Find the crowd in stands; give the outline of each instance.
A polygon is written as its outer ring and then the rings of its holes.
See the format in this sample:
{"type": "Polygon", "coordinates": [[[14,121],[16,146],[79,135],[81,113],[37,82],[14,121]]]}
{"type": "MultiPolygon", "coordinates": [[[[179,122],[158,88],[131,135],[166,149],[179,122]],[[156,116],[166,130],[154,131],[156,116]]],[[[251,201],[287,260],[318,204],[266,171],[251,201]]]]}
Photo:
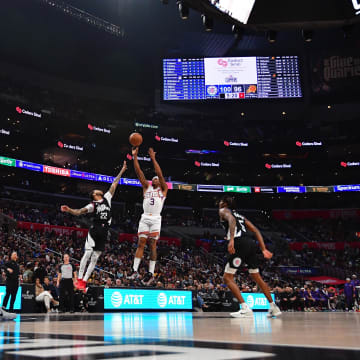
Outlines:
{"type": "MultiPolygon", "coordinates": [[[[262,258],[262,274],[274,293],[281,309],[291,311],[304,310],[308,311],[352,309],[359,292],[355,287],[357,279],[352,277],[352,304],[347,299],[350,295],[346,293],[348,286],[326,287],[299,277],[290,276],[281,272],[279,266],[309,266],[316,267],[325,272],[326,267],[343,269],[343,278],[360,273],[359,249],[347,249],[340,251],[305,249],[301,251],[291,251],[284,232],[276,241],[276,236],[271,235],[271,224],[259,216],[254,221],[263,232],[268,246],[274,253],[274,257],[266,263],[262,258]]],[[[227,242],[222,238],[210,236],[210,252],[196,246],[195,241],[191,243],[183,241],[180,247],[159,241],[158,258],[156,269],[156,281],[151,286],[169,289],[189,289],[195,292],[197,306],[205,311],[219,310],[232,296],[222,279],[223,270],[227,255],[227,242]]],[[[68,253],[71,257],[73,263],[76,267],[83,252],[84,239],[76,236],[75,232],[70,235],[59,235],[54,232],[47,232],[16,230],[12,232],[6,222],[0,234],[0,266],[6,262],[11,251],[15,249],[18,253],[23,283],[35,283],[37,277],[44,288],[51,286],[56,289],[58,268],[61,261],[61,254],[68,253]]],[[[128,276],[132,270],[133,257],[137,246],[136,241],[128,242],[119,242],[117,234],[113,232],[111,238],[99,260],[97,269],[89,281],[90,285],[110,287],[116,286],[125,287],[143,287],[143,278],[147,271],[147,260],[143,260],[138,277],[132,281],[128,276]]],[[[21,206],[16,203],[2,201],[0,212],[17,220],[80,227],[75,217],[69,217],[50,207],[21,206]]],[[[250,278],[245,267],[235,275],[244,292],[258,292],[259,290],[250,278]]],[[[190,218],[185,217],[179,221],[184,226],[196,227],[201,224],[190,218]]],[[[129,224],[129,230],[134,230],[136,222],[134,218],[129,224]]],[[[208,216],[203,225],[215,220],[208,216]]],[[[207,231],[212,232],[210,227],[207,231]]]]}

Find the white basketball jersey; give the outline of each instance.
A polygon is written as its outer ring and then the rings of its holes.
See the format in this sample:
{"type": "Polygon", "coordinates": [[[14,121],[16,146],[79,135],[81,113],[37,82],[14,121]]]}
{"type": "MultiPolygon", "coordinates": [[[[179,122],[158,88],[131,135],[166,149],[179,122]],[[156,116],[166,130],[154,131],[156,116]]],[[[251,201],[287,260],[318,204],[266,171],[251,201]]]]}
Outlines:
{"type": "Polygon", "coordinates": [[[160,217],[164,202],[166,198],[163,193],[160,187],[154,189],[152,185],[149,185],[149,186],[144,194],[143,209],[145,214],[158,215],[160,217]]]}

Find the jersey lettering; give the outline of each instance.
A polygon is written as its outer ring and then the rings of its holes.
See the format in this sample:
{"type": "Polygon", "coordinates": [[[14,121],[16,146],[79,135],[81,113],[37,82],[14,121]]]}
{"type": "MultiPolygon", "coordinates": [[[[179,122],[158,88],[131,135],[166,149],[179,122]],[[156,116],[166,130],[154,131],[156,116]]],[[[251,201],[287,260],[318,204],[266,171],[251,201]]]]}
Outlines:
{"type": "Polygon", "coordinates": [[[152,185],[150,185],[144,194],[143,206],[144,212],[145,214],[160,215],[162,210],[165,199],[165,197],[161,189],[159,188],[154,189],[152,185]]]}
{"type": "Polygon", "coordinates": [[[111,206],[107,200],[108,199],[102,198],[104,199],[100,202],[93,202],[94,210],[94,223],[103,223],[101,224],[107,223],[109,226],[111,223],[111,218],[112,220],[111,211],[111,206]]]}
{"type": "MultiPolygon", "coordinates": [[[[237,211],[233,210],[230,210],[236,221],[235,231],[234,234],[234,238],[238,238],[242,236],[246,231],[245,220],[246,220],[244,216],[240,215],[237,211]]],[[[224,228],[226,232],[227,239],[230,240],[230,228],[228,222],[229,221],[221,221],[221,223],[224,228]]]]}

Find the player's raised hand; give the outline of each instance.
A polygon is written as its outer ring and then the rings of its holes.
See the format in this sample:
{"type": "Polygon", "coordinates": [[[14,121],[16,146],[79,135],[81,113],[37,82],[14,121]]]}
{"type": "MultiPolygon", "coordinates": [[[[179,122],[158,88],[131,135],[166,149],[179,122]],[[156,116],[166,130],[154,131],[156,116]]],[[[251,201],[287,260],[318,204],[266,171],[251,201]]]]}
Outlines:
{"type": "Polygon", "coordinates": [[[153,148],[149,148],[148,153],[151,159],[154,159],[156,155],[156,151],[155,153],[153,148]]]}
{"type": "Polygon", "coordinates": [[[139,147],[133,147],[132,150],[132,154],[133,156],[137,156],[138,155],[139,147]]]}
{"type": "Polygon", "coordinates": [[[263,251],[263,255],[265,259],[271,259],[273,255],[271,252],[266,249],[264,250],[263,251]]]}
{"type": "Polygon", "coordinates": [[[124,160],[122,168],[120,172],[121,176],[127,169],[127,162],[124,160]]]}
{"type": "Polygon", "coordinates": [[[61,211],[64,212],[69,212],[69,208],[70,209],[67,205],[62,205],[61,207],[61,211]]]}

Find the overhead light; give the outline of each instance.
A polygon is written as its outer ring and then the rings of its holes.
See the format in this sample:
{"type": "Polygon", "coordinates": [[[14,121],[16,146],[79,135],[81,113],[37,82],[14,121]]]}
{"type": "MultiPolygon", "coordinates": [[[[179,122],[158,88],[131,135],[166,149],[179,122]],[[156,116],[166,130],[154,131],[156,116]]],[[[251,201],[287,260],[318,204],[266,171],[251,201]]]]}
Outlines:
{"type": "Polygon", "coordinates": [[[200,17],[202,17],[202,21],[205,28],[205,31],[210,32],[212,31],[214,26],[213,19],[204,14],[200,17]]]}
{"type": "Polygon", "coordinates": [[[267,39],[270,43],[275,43],[277,38],[277,32],[272,30],[268,30],[270,31],[267,31],[266,35],[267,39]]]}
{"type": "Polygon", "coordinates": [[[331,105],[328,105],[327,108],[330,109],[331,109],[331,105]]]}
{"type": "Polygon", "coordinates": [[[189,8],[185,3],[184,1],[180,0],[178,0],[177,3],[181,19],[186,20],[189,18],[189,8]]]}
{"type": "Polygon", "coordinates": [[[232,30],[233,33],[236,38],[236,39],[241,40],[244,34],[244,28],[241,27],[237,25],[233,25],[232,30]]]}
{"type": "Polygon", "coordinates": [[[305,42],[311,42],[313,39],[313,31],[311,30],[303,29],[302,32],[302,36],[305,42]]]}
{"type": "Polygon", "coordinates": [[[286,112],[284,111],[283,110],[282,115],[286,115],[286,112]]]}

